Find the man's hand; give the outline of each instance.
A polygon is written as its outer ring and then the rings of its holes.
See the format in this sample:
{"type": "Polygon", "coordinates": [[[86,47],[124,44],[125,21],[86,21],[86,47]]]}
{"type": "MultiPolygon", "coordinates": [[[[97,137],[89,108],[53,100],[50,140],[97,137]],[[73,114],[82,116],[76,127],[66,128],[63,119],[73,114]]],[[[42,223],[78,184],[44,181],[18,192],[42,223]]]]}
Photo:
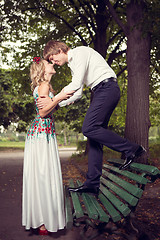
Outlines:
{"type": "Polygon", "coordinates": [[[40,96],[37,101],[37,106],[39,110],[42,109],[52,102],[51,98],[47,95],[42,95],[44,96],[40,96]]]}
{"type": "Polygon", "coordinates": [[[69,105],[70,105],[74,103],[75,102],[71,102],[71,103],[66,104],[69,105]]]}

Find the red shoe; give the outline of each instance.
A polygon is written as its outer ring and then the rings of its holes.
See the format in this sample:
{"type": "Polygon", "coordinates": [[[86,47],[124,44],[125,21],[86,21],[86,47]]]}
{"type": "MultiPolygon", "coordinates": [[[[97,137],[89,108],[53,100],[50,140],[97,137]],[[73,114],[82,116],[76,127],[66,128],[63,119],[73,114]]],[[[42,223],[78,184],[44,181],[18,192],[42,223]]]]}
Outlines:
{"type": "Polygon", "coordinates": [[[39,229],[39,235],[48,235],[49,233],[46,229],[42,230],[43,229],[39,229]]]}

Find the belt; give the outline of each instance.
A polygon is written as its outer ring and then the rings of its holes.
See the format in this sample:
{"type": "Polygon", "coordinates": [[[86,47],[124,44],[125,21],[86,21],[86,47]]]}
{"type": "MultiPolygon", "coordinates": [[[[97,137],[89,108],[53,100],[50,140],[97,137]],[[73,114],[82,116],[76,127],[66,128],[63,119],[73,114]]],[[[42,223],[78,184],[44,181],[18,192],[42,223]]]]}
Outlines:
{"type": "Polygon", "coordinates": [[[98,84],[92,88],[93,93],[98,87],[99,87],[105,83],[110,82],[117,82],[117,79],[113,77],[109,77],[111,78],[108,78],[102,81],[98,84]]]}

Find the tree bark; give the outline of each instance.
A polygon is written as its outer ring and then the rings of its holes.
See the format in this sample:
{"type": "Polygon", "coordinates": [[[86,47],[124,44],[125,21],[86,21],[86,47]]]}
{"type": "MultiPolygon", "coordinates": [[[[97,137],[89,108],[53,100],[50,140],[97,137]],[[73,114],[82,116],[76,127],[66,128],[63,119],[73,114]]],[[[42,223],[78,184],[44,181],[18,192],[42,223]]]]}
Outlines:
{"type": "MultiPolygon", "coordinates": [[[[97,28],[94,41],[94,49],[98,52],[105,58],[106,56],[107,47],[106,46],[106,37],[107,21],[106,16],[107,16],[106,12],[106,8],[105,1],[103,0],[99,1],[97,1],[98,6],[97,9],[96,16],[95,16],[97,28]]],[[[86,156],[88,154],[89,150],[89,140],[87,139],[84,155],[86,156]]],[[[91,93],[90,102],[91,102],[93,97],[93,93],[91,93]]]]}
{"type": "MultiPolygon", "coordinates": [[[[142,145],[148,150],[148,136],[150,124],[149,115],[149,85],[150,63],[150,38],[149,34],[143,35],[142,29],[141,22],[143,15],[144,8],[143,1],[139,4],[135,1],[131,0],[127,7],[127,22],[129,30],[127,36],[127,58],[128,80],[128,94],[126,118],[125,137],[132,141],[142,145]]],[[[147,154],[142,158],[142,162],[147,163],[147,154]]]]}
{"type": "Polygon", "coordinates": [[[106,37],[107,21],[107,17],[105,1],[103,0],[99,1],[97,1],[98,7],[97,6],[97,11],[95,16],[97,28],[94,41],[94,49],[100,53],[105,59],[106,57],[106,53],[107,49],[106,44],[106,37]]]}

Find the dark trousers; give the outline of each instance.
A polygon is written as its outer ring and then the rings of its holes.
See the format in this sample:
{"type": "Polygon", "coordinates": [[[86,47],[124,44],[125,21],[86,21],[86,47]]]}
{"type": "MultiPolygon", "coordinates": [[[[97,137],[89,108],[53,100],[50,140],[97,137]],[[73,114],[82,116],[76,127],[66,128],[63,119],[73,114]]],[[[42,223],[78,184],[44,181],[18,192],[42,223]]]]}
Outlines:
{"type": "Polygon", "coordinates": [[[99,187],[100,181],[100,177],[102,173],[103,148],[103,144],[104,145],[111,149],[116,151],[125,153],[126,158],[127,157],[134,153],[138,149],[139,145],[132,143],[126,139],[121,137],[115,133],[107,129],[108,123],[112,113],[116,106],[120,98],[120,91],[119,87],[117,83],[113,81],[109,81],[102,84],[95,89],[92,101],[88,110],[85,117],[82,129],[83,134],[88,137],[90,145],[89,149],[88,158],[88,169],[86,182],[84,184],[90,187],[95,186],[99,187]]]}

